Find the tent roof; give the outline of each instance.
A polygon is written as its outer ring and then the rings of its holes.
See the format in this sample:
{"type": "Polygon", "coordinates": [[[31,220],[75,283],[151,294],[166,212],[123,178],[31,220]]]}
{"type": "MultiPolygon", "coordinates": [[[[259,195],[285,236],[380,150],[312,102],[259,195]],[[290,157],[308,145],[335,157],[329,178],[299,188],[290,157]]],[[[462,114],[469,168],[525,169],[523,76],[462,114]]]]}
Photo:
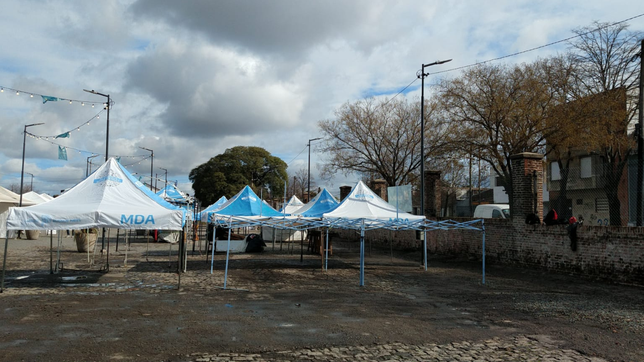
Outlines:
{"type": "Polygon", "coordinates": [[[0,202],[5,203],[13,203],[18,204],[19,202],[19,195],[1,186],[0,187],[0,202]]]}
{"type": "Polygon", "coordinates": [[[340,218],[347,219],[384,220],[397,220],[399,219],[413,221],[419,221],[425,218],[421,215],[414,215],[400,211],[393,205],[386,202],[371,190],[361,181],[359,181],[348,196],[332,211],[323,215],[324,218],[335,219],[340,218]]]}
{"type": "Polygon", "coordinates": [[[50,200],[43,197],[39,194],[33,191],[29,191],[29,192],[23,194],[23,205],[25,200],[29,201],[33,204],[40,204],[48,201],[50,200]]]}
{"type": "Polygon", "coordinates": [[[291,214],[303,206],[304,206],[304,204],[297,196],[293,195],[289,201],[287,203],[280,211],[282,213],[291,214]]]}
{"type": "Polygon", "coordinates": [[[208,212],[208,215],[217,214],[217,215],[238,216],[255,216],[270,217],[283,216],[283,214],[273,208],[258,197],[249,186],[245,186],[240,192],[227,201],[217,209],[208,212]]]}
{"type": "Polygon", "coordinates": [[[188,202],[187,197],[172,184],[167,184],[165,188],[155,194],[161,197],[170,202],[188,202]]]}
{"type": "Polygon", "coordinates": [[[330,212],[336,208],[339,203],[332,194],[328,192],[328,191],[325,187],[318,195],[308,203],[297,210],[292,214],[299,215],[305,217],[322,217],[326,213],[330,212]]]}
{"type": "Polygon", "coordinates": [[[78,229],[94,227],[109,227],[127,229],[147,229],[180,230],[184,223],[186,211],[172,205],[156,195],[135,178],[113,158],[111,158],[91,175],[69,190],[53,200],[42,204],[24,208],[12,208],[7,221],[7,229],[45,229],[49,230],[78,229]]]}
{"type": "Polygon", "coordinates": [[[202,220],[203,218],[207,218],[207,216],[208,212],[213,211],[217,209],[223,205],[228,199],[224,196],[221,196],[216,202],[202,210],[200,214],[199,215],[199,220],[202,220]]]}

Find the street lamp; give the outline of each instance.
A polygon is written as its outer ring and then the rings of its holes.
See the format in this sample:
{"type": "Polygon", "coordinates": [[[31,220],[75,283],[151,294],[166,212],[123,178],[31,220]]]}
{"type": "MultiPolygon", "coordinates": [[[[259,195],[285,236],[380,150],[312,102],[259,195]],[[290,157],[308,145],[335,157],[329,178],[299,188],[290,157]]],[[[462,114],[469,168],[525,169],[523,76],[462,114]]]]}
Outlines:
{"type": "Polygon", "coordinates": [[[107,163],[108,157],[109,135],[109,117],[111,105],[111,99],[109,94],[103,94],[92,90],[82,89],[86,92],[102,96],[107,98],[107,102],[106,107],[107,111],[106,132],[106,143],[105,160],[107,163]]]}
{"type": "MultiPolygon", "coordinates": [[[[153,177],[153,163],[154,153],[152,149],[150,149],[143,147],[138,147],[140,148],[151,152],[151,160],[150,179],[150,188],[152,191],[153,187],[152,183],[153,177]]],[[[156,190],[153,191],[156,192],[156,190]]]]}
{"type": "Polygon", "coordinates": [[[311,150],[310,145],[311,147],[311,141],[319,140],[322,138],[312,138],[314,139],[309,139],[308,142],[307,147],[308,145],[308,175],[307,180],[308,184],[307,191],[307,202],[311,201],[310,200],[310,158],[311,150]]]}
{"type": "Polygon", "coordinates": [[[421,215],[425,216],[425,207],[424,190],[425,186],[424,181],[424,166],[425,162],[424,147],[424,78],[430,74],[424,72],[424,68],[435,65],[443,64],[451,61],[453,59],[449,59],[426,64],[421,64],[421,69],[416,73],[417,77],[421,79],[421,151],[420,149],[421,162],[420,167],[421,165],[420,174],[421,174],[420,191],[421,206],[420,210],[421,215]]]}
{"type": "Polygon", "coordinates": [[[164,188],[164,192],[167,196],[167,189],[166,191],[167,185],[167,176],[168,170],[164,168],[158,168],[165,171],[165,181],[164,188]]]}
{"type": "Polygon", "coordinates": [[[88,177],[90,172],[91,172],[91,159],[96,157],[100,155],[98,154],[93,154],[92,156],[88,156],[87,158],[86,167],[86,177],[88,177]]]}
{"type": "Polygon", "coordinates": [[[32,192],[33,190],[33,181],[34,175],[32,173],[26,172],[25,173],[30,175],[31,177],[31,181],[30,188],[32,192]]]}
{"type": "Polygon", "coordinates": [[[21,175],[20,194],[19,206],[22,207],[23,195],[23,188],[24,174],[25,152],[26,137],[27,131],[25,130],[29,127],[46,124],[44,123],[35,123],[33,124],[29,124],[24,126],[23,137],[22,161],[21,175]]]}

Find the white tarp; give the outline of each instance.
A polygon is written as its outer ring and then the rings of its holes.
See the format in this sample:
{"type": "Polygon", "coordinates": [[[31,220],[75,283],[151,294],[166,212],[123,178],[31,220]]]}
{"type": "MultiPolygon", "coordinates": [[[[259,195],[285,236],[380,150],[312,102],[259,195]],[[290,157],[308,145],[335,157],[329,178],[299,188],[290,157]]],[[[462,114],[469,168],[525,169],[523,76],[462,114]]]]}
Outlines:
{"type": "Polygon", "coordinates": [[[156,195],[124,169],[115,159],[111,158],[89,177],[55,199],[42,204],[23,208],[11,208],[7,223],[7,229],[18,230],[54,230],[77,229],[96,227],[108,227],[124,229],[140,229],[181,230],[185,219],[185,211],[168,203],[156,195]]]}

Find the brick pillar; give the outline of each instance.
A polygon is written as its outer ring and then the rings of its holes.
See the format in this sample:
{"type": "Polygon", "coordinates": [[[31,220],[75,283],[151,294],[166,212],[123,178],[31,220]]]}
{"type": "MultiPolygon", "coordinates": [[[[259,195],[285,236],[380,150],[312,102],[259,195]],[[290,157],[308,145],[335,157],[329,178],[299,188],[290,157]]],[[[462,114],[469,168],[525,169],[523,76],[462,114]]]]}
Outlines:
{"type": "Polygon", "coordinates": [[[340,189],[340,201],[344,200],[350,193],[352,189],[352,187],[350,186],[341,186],[340,189]]]}
{"type": "Polygon", "coordinates": [[[387,188],[387,182],[384,180],[380,179],[376,179],[371,182],[371,186],[370,188],[381,198],[386,201],[388,201],[387,188]]]}
{"type": "Polygon", "coordinates": [[[441,171],[425,171],[425,175],[424,182],[425,180],[424,195],[425,199],[424,201],[425,217],[437,217],[441,215],[441,171]]]}
{"type": "Polygon", "coordinates": [[[535,213],[543,222],[543,175],[542,154],[526,152],[510,156],[510,160],[512,168],[512,203],[511,207],[512,219],[516,222],[525,222],[526,216],[530,214],[535,213]]]}

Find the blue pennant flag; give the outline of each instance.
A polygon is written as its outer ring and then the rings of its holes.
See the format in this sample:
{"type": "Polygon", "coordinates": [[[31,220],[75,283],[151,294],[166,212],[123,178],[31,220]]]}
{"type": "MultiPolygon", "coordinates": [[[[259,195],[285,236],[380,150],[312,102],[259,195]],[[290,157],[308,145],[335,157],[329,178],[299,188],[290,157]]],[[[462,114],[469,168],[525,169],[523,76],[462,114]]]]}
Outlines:
{"type": "Polygon", "coordinates": [[[121,160],[121,159],[120,155],[119,157],[116,157],[116,160],[119,164],[121,160]]]}
{"type": "Polygon", "coordinates": [[[58,159],[62,160],[66,160],[67,162],[67,155],[66,148],[64,147],[58,146],[58,159]]]}
{"type": "Polygon", "coordinates": [[[66,133],[63,133],[55,137],[56,139],[61,138],[68,138],[70,137],[70,133],[68,132],[64,132],[66,133]]]}
{"type": "Polygon", "coordinates": [[[56,97],[41,95],[43,102],[44,105],[47,101],[58,101],[58,98],[56,97]]]}

